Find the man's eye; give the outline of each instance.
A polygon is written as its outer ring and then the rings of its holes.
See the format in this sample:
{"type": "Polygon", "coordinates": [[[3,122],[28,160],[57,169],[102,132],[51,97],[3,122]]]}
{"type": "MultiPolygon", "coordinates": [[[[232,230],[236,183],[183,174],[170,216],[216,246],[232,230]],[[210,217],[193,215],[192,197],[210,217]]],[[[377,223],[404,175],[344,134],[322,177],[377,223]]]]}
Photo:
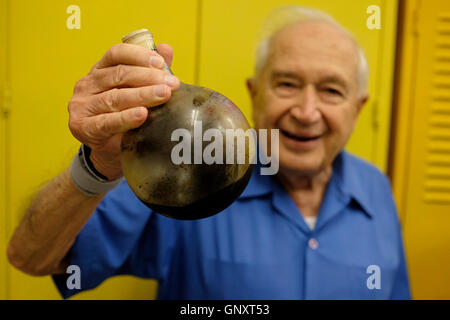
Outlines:
{"type": "Polygon", "coordinates": [[[289,82],[280,82],[278,85],[278,86],[283,87],[294,87],[294,84],[289,82]]]}
{"type": "Polygon", "coordinates": [[[341,92],[340,91],[333,88],[326,88],[325,92],[326,90],[326,92],[331,94],[336,95],[342,96],[341,92]]]}

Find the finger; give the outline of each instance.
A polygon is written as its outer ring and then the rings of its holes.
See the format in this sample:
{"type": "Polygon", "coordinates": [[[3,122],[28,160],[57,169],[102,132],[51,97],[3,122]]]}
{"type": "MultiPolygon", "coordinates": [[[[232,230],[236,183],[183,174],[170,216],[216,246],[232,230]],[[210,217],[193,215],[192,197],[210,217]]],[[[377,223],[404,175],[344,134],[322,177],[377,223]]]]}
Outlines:
{"type": "Polygon", "coordinates": [[[152,67],[160,69],[164,67],[164,60],[158,53],[151,50],[147,48],[141,46],[130,44],[117,44],[110,48],[103,57],[98,63],[96,69],[105,68],[121,64],[128,65],[132,65],[144,67],[152,67]]]}
{"type": "Polygon", "coordinates": [[[151,107],[159,105],[169,100],[171,93],[170,88],[166,85],[160,84],[162,85],[157,85],[135,88],[126,88],[109,90],[96,95],[91,98],[91,102],[88,106],[88,110],[90,114],[98,114],[122,111],[122,110],[134,107],[141,106],[151,107]]]}
{"type": "Polygon", "coordinates": [[[173,50],[170,45],[163,43],[157,45],[157,49],[159,54],[163,57],[169,67],[171,66],[173,58],[173,50]]]}
{"type": "Polygon", "coordinates": [[[159,69],[124,65],[117,65],[117,66],[100,69],[95,72],[91,75],[87,77],[88,84],[85,85],[91,93],[100,93],[115,88],[119,88],[130,87],[134,88],[160,84],[166,84],[173,90],[178,89],[180,82],[178,78],[159,69]]]}
{"type": "Polygon", "coordinates": [[[110,137],[119,133],[123,133],[136,128],[143,124],[147,118],[148,112],[147,108],[141,106],[117,112],[93,116],[85,119],[85,132],[94,139],[105,139],[110,137]]]}

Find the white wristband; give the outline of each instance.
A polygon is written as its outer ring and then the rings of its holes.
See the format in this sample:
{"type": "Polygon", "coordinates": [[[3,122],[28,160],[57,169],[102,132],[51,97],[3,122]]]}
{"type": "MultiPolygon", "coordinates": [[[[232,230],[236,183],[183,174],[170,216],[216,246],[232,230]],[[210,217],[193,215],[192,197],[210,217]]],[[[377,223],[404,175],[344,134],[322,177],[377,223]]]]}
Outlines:
{"type": "Polygon", "coordinates": [[[70,170],[71,172],[71,177],[74,184],[80,191],[89,196],[94,196],[100,194],[105,193],[113,189],[119,185],[123,181],[123,177],[110,181],[105,181],[95,177],[91,174],[86,161],[82,146],[78,154],[74,158],[72,162],[70,170]]]}

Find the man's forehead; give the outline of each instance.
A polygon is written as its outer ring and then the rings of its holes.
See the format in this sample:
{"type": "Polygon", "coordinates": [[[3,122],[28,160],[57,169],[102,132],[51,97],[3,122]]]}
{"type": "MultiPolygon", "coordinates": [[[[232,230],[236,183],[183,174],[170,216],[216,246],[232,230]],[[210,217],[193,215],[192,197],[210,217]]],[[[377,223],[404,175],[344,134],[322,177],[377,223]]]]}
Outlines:
{"type": "Polygon", "coordinates": [[[325,21],[312,20],[310,21],[304,21],[295,23],[284,28],[275,34],[272,41],[278,45],[289,46],[301,44],[307,45],[308,43],[321,42],[326,46],[333,46],[340,50],[356,53],[357,46],[349,33],[339,26],[325,21]]]}
{"type": "MultiPolygon", "coordinates": [[[[331,63],[335,60],[337,68],[350,68],[356,71],[357,65],[357,46],[351,36],[339,27],[327,22],[319,21],[304,21],[289,26],[281,30],[275,34],[270,44],[270,57],[278,56],[301,55],[299,56],[309,55],[318,60],[321,58],[331,63]]],[[[300,58],[297,63],[303,63],[300,58]]],[[[297,62],[292,59],[291,63],[297,62]]],[[[306,62],[311,64],[311,61],[306,62]]]]}

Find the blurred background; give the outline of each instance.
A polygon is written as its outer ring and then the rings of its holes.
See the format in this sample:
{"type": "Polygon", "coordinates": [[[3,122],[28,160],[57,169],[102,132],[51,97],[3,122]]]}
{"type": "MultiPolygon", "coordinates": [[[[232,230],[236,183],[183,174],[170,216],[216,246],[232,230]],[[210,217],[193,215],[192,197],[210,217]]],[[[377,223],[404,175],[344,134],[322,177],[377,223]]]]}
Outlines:
{"type": "MultiPolygon", "coordinates": [[[[49,277],[30,277],[13,268],[6,259],[6,247],[9,239],[33,196],[42,185],[69,165],[79,145],[69,132],[67,105],[76,81],[84,76],[112,45],[121,42],[121,37],[136,29],[147,28],[153,32],[156,43],[169,43],[174,49],[173,72],[184,82],[209,87],[231,98],[251,120],[250,101],[244,81],[252,75],[255,45],[260,24],[269,11],[279,6],[295,4],[321,9],[332,15],[355,35],[366,53],[370,67],[370,99],[364,108],[347,149],[378,166],[391,180],[402,223],[413,299],[450,299],[450,2],[446,0],[302,0],[295,1],[273,0],[183,0],[163,1],[141,0],[0,0],[0,299],[61,299],[49,277]]],[[[77,295],[74,299],[153,299],[158,285],[152,280],[144,280],[128,276],[120,276],[110,279],[94,290],[77,295]]]]}

